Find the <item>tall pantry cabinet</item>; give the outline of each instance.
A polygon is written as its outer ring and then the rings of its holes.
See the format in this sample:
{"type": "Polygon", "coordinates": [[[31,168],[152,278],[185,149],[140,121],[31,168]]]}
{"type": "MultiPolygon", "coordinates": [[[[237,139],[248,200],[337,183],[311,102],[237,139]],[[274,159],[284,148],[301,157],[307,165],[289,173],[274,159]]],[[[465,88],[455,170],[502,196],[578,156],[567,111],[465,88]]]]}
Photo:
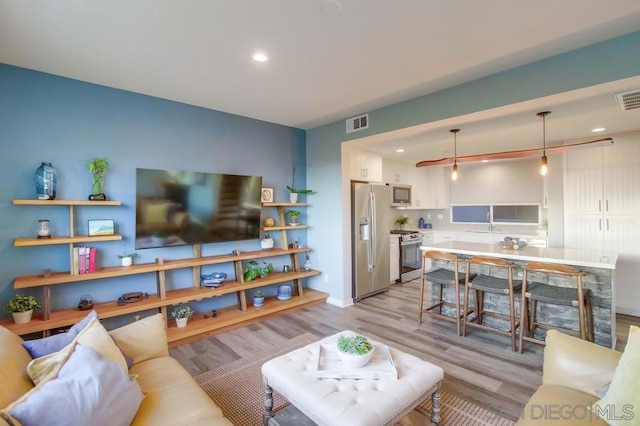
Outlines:
{"type": "Polygon", "coordinates": [[[640,287],[636,284],[640,271],[640,134],[615,137],[613,145],[598,148],[576,149],[565,154],[564,180],[564,242],[565,248],[585,250],[595,250],[601,253],[615,253],[619,256],[616,268],[616,306],[624,313],[640,314],[640,287]]]}

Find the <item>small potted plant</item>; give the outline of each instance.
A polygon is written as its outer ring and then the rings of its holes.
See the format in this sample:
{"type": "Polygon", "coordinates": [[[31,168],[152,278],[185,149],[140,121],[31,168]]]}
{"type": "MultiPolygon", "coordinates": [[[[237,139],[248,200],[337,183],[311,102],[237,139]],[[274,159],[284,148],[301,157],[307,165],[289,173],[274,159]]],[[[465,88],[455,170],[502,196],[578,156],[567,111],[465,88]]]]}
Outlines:
{"type": "Polygon", "coordinates": [[[133,264],[133,260],[138,257],[138,254],[134,252],[132,253],[125,254],[116,256],[121,260],[122,266],[130,266],[133,264]]]}
{"type": "Polygon", "coordinates": [[[194,310],[186,303],[180,303],[173,308],[172,313],[173,318],[176,320],[176,324],[178,328],[182,328],[186,327],[189,317],[194,314],[194,310]]]}
{"type": "Polygon", "coordinates": [[[359,335],[341,335],[338,340],[337,345],[342,361],[347,368],[358,368],[364,366],[371,360],[374,351],[374,347],[365,336],[359,335]]]}
{"type": "Polygon", "coordinates": [[[312,192],[312,190],[306,189],[295,189],[295,188],[291,186],[287,186],[287,188],[290,192],[289,196],[291,204],[292,203],[297,203],[298,201],[298,194],[307,194],[312,192]]]}
{"type": "Polygon", "coordinates": [[[255,260],[251,260],[247,266],[244,272],[243,276],[245,281],[251,281],[259,277],[262,278],[266,278],[272,273],[273,269],[272,263],[267,263],[263,261],[264,266],[260,266],[255,260]]]}
{"type": "Polygon", "coordinates": [[[4,309],[7,313],[12,313],[13,319],[16,324],[25,324],[31,321],[33,310],[42,308],[35,297],[21,294],[17,294],[14,298],[9,300],[4,309]]]}
{"type": "Polygon", "coordinates": [[[289,218],[289,220],[288,224],[292,226],[296,226],[300,223],[299,222],[300,211],[296,210],[288,210],[286,213],[289,218]]]}
{"type": "Polygon", "coordinates": [[[399,226],[400,229],[404,229],[402,228],[409,223],[409,218],[405,215],[401,216],[400,216],[395,220],[395,224],[399,226]]]}
{"type": "Polygon", "coordinates": [[[270,234],[265,234],[263,239],[260,242],[262,250],[266,250],[265,251],[273,249],[274,245],[274,240],[270,236],[270,234]]]}
{"type": "Polygon", "coordinates": [[[103,191],[104,178],[107,171],[109,170],[108,165],[108,160],[105,158],[93,158],[88,165],[88,169],[92,176],[92,193],[89,197],[89,201],[105,201],[107,198],[103,191]]]}
{"type": "Polygon", "coordinates": [[[265,299],[264,296],[264,292],[261,290],[257,290],[253,297],[253,303],[254,307],[260,307],[264,306],[265,299]]]}

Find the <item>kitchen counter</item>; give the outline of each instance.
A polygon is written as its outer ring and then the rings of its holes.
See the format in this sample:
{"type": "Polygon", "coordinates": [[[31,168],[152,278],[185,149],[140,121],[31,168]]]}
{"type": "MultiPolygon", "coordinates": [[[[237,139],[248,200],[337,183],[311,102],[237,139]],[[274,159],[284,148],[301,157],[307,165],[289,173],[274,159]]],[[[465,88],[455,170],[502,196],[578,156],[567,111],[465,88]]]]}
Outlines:
{"type": "Polygon", "coordinates": [[[520,261],[534,261],[586,267],[609,269],[614,270],[617,260],[617,254],[613,253],[606,253],[603,255],[598,251],[551,248],[542,248],[527,246],[518,250],[510,249],[504,249],[495,244],[452,241],[440,242],[442,243],[422,245],[420,250],[435,250],[466,255],[482,255],[491,256],[520,261]]]}
{"type": "MultiPolygon", "coordinates": [[[[599,254],[594,251],[551,248],[525,247],[518,250],[501,248],[496,244],[453,241],[447,241],[438,243],[423,243],[420,250],[437,250],[457,254],[463,259],[477,255],[493,256],[510,260],[516,265],[515,278],[522,279],[522,269],[518,267],[531,262],[546,262],[574,266],[586,274],[583,279],[583,287],[591,290],[592,305],[596,343],[611,348],[615,348],[615,272],[618,256],[614,253],[599,254]]],[[[545,304],[540,304],[538,318],[541,322],[566,326],[570,324],[572,329],[577,330],[577,314],[575,308],[545,304]]],[[[493,298],[487,297],[485,304],[489,310],[508,314],[508,302],[505,297],[493,298]]],[[[575,287],[575,280],[555,276],[549,283],[555,285],[575,287]]],[[[445,286],[445,299],[452,300],[452,290],[445,286]]],[[[462,262],[460,273],[466,273],[466,264],[462,262]]],[[[517,314],[519,316],[520,298],[517,294],[517,314]]],[[[432,299],[436,298],[437,285],[432,290],[432,299]]],[[[537,330],[542,334],[544,330],[537,330]]]]}

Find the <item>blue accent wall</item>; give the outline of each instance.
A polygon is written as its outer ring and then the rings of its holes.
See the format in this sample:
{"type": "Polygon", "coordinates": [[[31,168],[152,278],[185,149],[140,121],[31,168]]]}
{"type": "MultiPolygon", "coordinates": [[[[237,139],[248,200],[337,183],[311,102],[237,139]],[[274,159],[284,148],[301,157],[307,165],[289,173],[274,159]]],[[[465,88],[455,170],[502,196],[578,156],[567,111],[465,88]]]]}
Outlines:
{"type": "MultiPolygon", "coordinates": [[[[109,199],[122,201],[123,207],[76,207],[75,232],[86,235],[87,219],[114,219],[118,233],[124,236],[123,241],[90,244],[99,249],[98,265],[113,266],[120,264],[116,255],[134,250],[136,168],[170,169],[263,176],[263,186],[275,188],[275,201],[289,200],[286,185],[292,184],[294,163],[296,167],[296,186],[305,187],[305,131],[234,115],[0,64],[0,250],[0,304],[4,305],[16,292],[12,287],[15,276],[43,273],[44,267],[56,271],[67,271],[69,267],[68,245],[36,247],[13,247],[13,240],[18,237],[32,237],[36,235],[38,219],[50,219],[54,235],[69,235],[68,207],[13,206],[12,199],[35,199],[34,172],[42,161],[51,162],[58,172],[58,199],[84,200],[91,192],[91,178],[86,165],[93,157],[107,157],[111,168],[106,177],[104,189],[109,199]]],[[[90,294],[96,302],[115,300],[122,292],[137,291],[156,292],[154,274],[52,286],[52,309],[75,306],[83,295],[90,294]]],[[[177,248],[138,250],[138,262],[153,262],[156,258],[175,259],[192,257],[191,245],[177,248]]],[[[236,250],[260,250],[259,240],[203,245],[203,255],[222,254],[236,250]]],[[[191,273],[189,269],[168,273],[168,281],[174,288],[191,286],[191,273]]],[[[199,309],[211,309],[235,303],[235,295],[206,301],[199,309]]],[[[233,276],[232,265],[203,267],[203,273],[223,270],[233,276]]],[[[306,232],[301,230],[291,232],[290,239],[298,238],[306,246],[306,232]]],[[[281,269],[288,257],[272,258],[275,268],[281,269]]],[[[277,212],[263,209],[262,217],[277,217],[277,212]]],[[[39,291],[29,289],[25,292],[41,298],[39,291]]]]}

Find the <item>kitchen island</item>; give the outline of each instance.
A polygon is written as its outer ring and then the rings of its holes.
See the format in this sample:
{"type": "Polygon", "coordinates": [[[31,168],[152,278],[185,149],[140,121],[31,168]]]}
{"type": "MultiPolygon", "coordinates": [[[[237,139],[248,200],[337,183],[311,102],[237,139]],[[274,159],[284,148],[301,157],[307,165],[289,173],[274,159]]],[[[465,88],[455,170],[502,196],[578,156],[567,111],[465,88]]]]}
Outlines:
{"type": "MultiPolygon", "coordinates": [[[[596,343],[611,348],[615,348],[615,270],[618,255],[614,253],[602,253],[597,251],[532,247],[528,246],[517,250],[502,248],[496,244],[448,241],[440,243],[421,245],[421,251],[435,250],[457,254],[463,259],[478,255],[498,257],[509,260],[517,266],[525,265],[530,262],[543,262],[567,265],[575,267],[586,274],[583,280],[583,287],[591,290],[591,295],[596,343]]],[[[538,319],[542,322],[578,330],[578,318],[577,309],[563,306],[539,303],[538,319]]],[[[508,313],[508,303],[507,298],[486,294],[485,305],[488,309],[503,313],[508,313]]],[[[555,277],[549,284],[575,287],[575,280],[555,277]]],[[[516,316],[520,314],[520,297],[516,294],[516,316]]],[[[522,269],[517,267],[515,279],[522,279],[522,269]]],[[[466,271],[466,262],[461,262],[460,271],[463,275],[466,271]]],[[[534,276],[529,279],[538,279],[547,282],[546,276],[534,276]]],[[[432,298],[436,298],[436,289],[432,289],[432,298]]],[[[446,296],[452,299],[453,291],[451,290],[446,296]]],[[[495,325],[505,327],[497,319],[495,325]]],[[[482,272],[493,274],[492,270],[482,272]]],[[[544,330],[537,330],[537,333],[544,333],[544,330]]]]}

